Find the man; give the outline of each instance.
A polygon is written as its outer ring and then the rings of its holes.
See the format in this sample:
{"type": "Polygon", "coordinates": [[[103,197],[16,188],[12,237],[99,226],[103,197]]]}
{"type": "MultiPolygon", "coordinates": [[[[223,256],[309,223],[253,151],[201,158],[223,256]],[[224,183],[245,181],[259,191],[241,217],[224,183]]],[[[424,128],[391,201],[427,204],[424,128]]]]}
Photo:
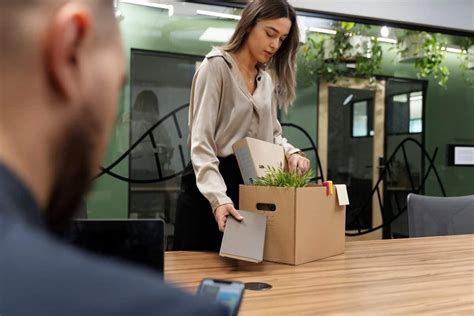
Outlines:
{"type": "Polygon", "coordinates": [[[111,0],[14,0],[0,2],[0,38],[2,45],[0,52],[0,316],[23,315],[227,315],[225,307],[207,303],[164,284],[160,278],[148,271],[135,270],[70,248],[53,237],[45,228],[58,229],[72,216],[99,165],[116,116],[116,99],[124,79],[124,68],[118,29],[114,17],[111,0]]]}

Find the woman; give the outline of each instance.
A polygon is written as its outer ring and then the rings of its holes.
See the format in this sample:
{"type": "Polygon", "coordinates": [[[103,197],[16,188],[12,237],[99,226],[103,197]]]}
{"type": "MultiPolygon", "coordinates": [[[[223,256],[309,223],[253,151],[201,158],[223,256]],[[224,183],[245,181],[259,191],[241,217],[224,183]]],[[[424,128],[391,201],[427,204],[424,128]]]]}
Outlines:
{"type": "Polygon", "coordinates": [[[309,161],[299,149],[293,147],[281,136],[282,130],[277,118],[277,106],[285,108],[295,99],[295,61],[299,38],[295,10],[284,0],[254,0],[246,6],[234,33],[229,42],[223,47],[214,48],[206,57],[194,76],[191,93],[189,115],[189,141],[191,149],[191,162],[183,171],[181,191],[178,199],[175,238],[175,250],[219,250],[225,223],[229,214],[238,220],[243,220],[238,211],[238,186],[243,182],[232,147],[235,142],[245,137],[251,137],[281,145],[284,149],[290,170],[305,172],[309,167],[309,161]],[[265,67],[271,72],[272,76],[265,71],[265,67]]]}

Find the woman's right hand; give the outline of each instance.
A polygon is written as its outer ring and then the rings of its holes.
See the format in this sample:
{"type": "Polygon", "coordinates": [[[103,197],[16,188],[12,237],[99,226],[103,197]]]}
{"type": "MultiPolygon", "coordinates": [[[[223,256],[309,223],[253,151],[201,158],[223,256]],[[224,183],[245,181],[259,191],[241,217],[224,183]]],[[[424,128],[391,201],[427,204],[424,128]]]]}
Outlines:
{"type": "Polygon", "coordinates": [[[231,215],[237,220],[242,222],[243,218],[237,211],[234,207],[233,204],[224,204],[217,207],[214,214],[215,215],[215,219],[218,225],[219,231],[224,232],[225,225],[227,220],[227,216],[231,215]]]}

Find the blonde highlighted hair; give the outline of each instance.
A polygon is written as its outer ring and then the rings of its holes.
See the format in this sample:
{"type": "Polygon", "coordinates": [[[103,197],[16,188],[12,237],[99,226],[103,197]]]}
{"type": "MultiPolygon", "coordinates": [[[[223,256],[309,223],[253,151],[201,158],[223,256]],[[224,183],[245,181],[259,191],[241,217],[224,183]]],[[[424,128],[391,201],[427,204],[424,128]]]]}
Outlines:
{"type": "Polygon", "coordinates": [[[238,51],[244,44],[247,38],[248,33],[255,25],[258,21],[284,18],[288,18],[291,22],[291,26],[289,34],[269,63],[267,67],[272,76],[275,88],[275,96],[280,107],[286,111],[288,107],[295,99],[296,77],[296,56],[299,43],[299,32],[297,24],[296,13],[293,7],[285,0],[254,0],[247,4],[242,13],[241,18],[237,25],[236,29],[228,43],[222,47],[225,51],[232,52],[238,51]]]}

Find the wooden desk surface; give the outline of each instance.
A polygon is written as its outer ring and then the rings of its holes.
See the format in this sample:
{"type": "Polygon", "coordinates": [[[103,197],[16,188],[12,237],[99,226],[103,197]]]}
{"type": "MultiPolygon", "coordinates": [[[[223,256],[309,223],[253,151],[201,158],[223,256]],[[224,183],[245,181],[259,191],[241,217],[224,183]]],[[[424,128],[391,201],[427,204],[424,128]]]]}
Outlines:
{"type": "Polygon", "coordinates": [[[274,287],[270,290],[257,292],[246,290],[239,315],[308,315],[341,313],[378,314],[430,314],[437,313],[474,315],[474,235],[347,242],[344,254],[298,266],[293,266],[266,262],[255,264],[221,257],[214,253],[184,252],[167,252],[165,256],[165,276],[166,280],[185,290],[195,293],[200,280],[205,277],[238,280],[244,282],[267,282],[274,287]]]}

